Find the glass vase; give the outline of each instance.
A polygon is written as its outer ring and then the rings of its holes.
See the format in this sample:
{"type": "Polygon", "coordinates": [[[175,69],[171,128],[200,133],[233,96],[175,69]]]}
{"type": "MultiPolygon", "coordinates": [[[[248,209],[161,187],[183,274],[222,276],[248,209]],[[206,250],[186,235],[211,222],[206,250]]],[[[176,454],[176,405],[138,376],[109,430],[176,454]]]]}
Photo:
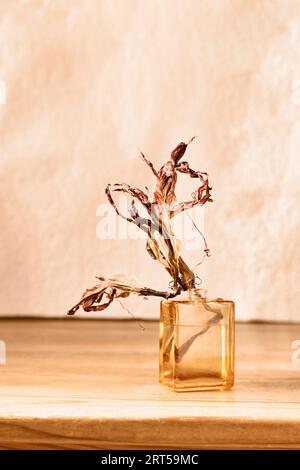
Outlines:
{"type": "Polygon", "coordinates": [[[160,384],[174,391],[224,390],[232,388],[234,382],[234,302],[221,299],[208,299],[204,290],[195,289],[180,296],[170,299],[161,301],[160,324],[160,384]]]}

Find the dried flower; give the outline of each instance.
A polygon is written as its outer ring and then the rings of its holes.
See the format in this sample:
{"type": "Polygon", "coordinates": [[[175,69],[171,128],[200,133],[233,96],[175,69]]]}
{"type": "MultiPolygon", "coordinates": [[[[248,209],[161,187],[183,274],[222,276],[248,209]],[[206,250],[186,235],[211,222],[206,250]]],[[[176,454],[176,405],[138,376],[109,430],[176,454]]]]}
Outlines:
{"type": "MultiPolygon", "coordinates": [[[[151,161],[149,161],[141,151],[140,157],[149,167],[156,179],[156,185],[154,193],[151,201],[149,194],[138,188],[132,187],[125,183],[108,185],[105,190],[108,200],[119,216],[136,226],[147,234],[146,250],[153,259],[159,261],[171,276],[171,291],[160,291],[139,285],[123,275],[104,277],[98,277],[99,283],[95,286],[85,291],[78,303],[69,310],[68,314],[72,315],[81,307],[86,311],[101,311],[108,307],[113,300],[135,294],[142,296],[157,296],[165,298],[175,297],[181,292],[195,288],[196,276],[183,259],[180,253],[179,243],[174,234],[171,227],[171,219],[180,213],[198,205],[203,205],[207,202],[212,200],[210,194],[211,187],[209,185],[207,173],[191,169],[187,161],[181,161],[187,147],[194,140],[194,136],[188,143],[180,143],[171,153],[170,159],[157,171],[151,161]],[[188,201],[178,202],[175,193],[177,178],[177,173],[185,174],[200,181],[200,186],[192,195],[192,199],[188,201]],[[131,205],[127,214],[121,214],[112,194],[119,192],[124,193],[132,198],[131,205]],[[140,203],[145,209],[147,216],[143,217],[139,214],[136,202],[140,203]]],[[[210,255],[204,236],[201,232],[205,245],[203,257],[210,255]]]]}

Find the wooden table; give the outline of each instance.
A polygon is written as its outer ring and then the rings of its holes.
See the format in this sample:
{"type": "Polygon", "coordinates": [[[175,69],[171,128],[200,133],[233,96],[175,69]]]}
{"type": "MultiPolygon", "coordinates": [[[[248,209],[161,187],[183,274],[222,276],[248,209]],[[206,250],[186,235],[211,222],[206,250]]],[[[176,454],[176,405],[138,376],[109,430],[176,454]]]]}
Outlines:
{"type": "Polygon", "coordinates": [[[67,448],[88,449],[160,449],[300,448],[300,365],[293,364],[291,343],[300,338],[300,325],[237,324],[237,348],[236,385],[232,391],[187,393],[176,394],[158,386],[158,323],[145,321],[146,331],[141,331],[134,321],[116,321],[82,320],[70,318],[66,320],[0,320],[0,340],[5,341],[7,350],[7,365],[0,365],[0,449],[63,449],[67,448]]]}

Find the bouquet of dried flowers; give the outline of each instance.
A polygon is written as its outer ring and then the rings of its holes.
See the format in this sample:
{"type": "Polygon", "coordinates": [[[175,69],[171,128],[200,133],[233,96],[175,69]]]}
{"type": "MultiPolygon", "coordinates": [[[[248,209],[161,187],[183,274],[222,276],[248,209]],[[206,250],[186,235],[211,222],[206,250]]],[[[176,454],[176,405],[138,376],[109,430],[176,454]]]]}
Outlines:
{"type": "MultiPolygon", "coordinates": [[[[108,307],[114,300],[126,297],[133,293],[142,296],[156,296],[164,298],[175,297],[183,291],[188,291],[196,288],[196,276],[194,270],[190,268],[181,256],[179,243],[171,227],[171,220],[177,215],[197,205],[203,205],[207,202],[212,200],[210,194],[211,189],[209,185],[207,173],[191,169],[188,162],[182,160],[187,147],[194,139],[194,137],[187,143],[181,142],[171,153],[170,159],[157,171],[154,166],[141,151],[140,156],[153,173],[156,181],[155,191],[152,198],[148,190],[144,191],[136,187],[132,187],[125,183],[108,185],[105,191],[109,202],[120,217],[135,225],[147,234],[146,250],[153,259],[159,261],[171,276],[170,291],[161,291],[140,285],[123,275],[118,275],[105,277],[101,276],[97,277],[99,282],[93,287],[86,290],[79,301],[67,313],[72,316],[81,306],[85,311],[101,311],[108,307]],[[178,203],[175,192],[178,172],[187,175],[191,178],[198,179],[200,183],[199,187],[192,194],[192,199],[178,203]],[[114,199],[114,193],[124,193],[132,199],[128,214],[121,213],[114,199]],[[137,201],[143,206],[147,215],[141,216],[136,205],[137,201]]],[[[209,256],[209,251],[204,237],[200,231],[204,241],[204,256],[209,256]]]]}

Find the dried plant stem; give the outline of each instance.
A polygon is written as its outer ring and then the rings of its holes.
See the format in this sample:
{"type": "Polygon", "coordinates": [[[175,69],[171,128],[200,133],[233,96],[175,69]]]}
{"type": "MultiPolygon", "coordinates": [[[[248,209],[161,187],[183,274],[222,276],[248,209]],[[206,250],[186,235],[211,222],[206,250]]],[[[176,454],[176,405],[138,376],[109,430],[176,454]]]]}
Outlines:
{"type": "Polygon", "coordinates": [[[129,314],[139,327],[142,331],[146,331],[144,330],[146,329],[142,323],[138,321],[134,314],[123,304],[119,298],[117,300],[118,302],[125,311],[129,314]]]}

